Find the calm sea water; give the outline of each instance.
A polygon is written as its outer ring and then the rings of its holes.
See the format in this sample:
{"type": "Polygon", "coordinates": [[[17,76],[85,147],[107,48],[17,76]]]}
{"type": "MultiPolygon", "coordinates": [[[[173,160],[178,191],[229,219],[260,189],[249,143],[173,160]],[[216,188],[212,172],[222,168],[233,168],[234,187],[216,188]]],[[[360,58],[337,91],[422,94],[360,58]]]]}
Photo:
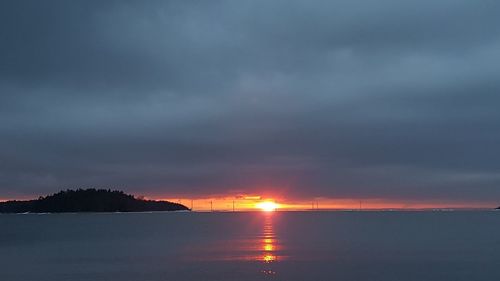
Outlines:
{"type": "Polygon", "coordinates": [[[284,212],[256,213],[169,213],[0,215],[0,280],[10,281],[49,280],[230,280],[478,280],[500,280],[500,212],[284,212]]]}

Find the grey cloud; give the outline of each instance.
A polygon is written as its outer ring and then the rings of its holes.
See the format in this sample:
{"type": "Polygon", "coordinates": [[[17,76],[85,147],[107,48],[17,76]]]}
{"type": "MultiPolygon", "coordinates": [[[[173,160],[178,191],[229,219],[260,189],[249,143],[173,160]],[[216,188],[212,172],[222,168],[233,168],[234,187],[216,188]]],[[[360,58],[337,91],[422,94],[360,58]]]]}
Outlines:
{"type": "Polygon", "coordinates": [[[122,1],[28,1],[21,3],[7,1],[0,3],[0,131],[0,197],[41,194],[62,188],[85,185],[116,186],[138,193],[165,194],[220,194],[237,190],[251,193],[273,188],[294,197],[339,197],[417,199],[488,200],[499,196],[498,129],[500,115],[496,107],[500,103],[498,74],[500,66],[499,4],[495,1],[379,1],[371,3],[351,1],[220,1],[213,2],[157,1],[144,2],[122,1]]]}

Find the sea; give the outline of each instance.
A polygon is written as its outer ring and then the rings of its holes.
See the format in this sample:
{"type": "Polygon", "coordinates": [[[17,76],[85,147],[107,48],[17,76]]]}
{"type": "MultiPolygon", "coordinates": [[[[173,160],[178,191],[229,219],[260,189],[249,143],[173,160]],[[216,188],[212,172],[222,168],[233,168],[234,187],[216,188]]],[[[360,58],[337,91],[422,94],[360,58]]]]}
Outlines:
{"type": "Polygon", "coordinates": [[[500,280],[500,211],[368,211],[294,212],[277,211],[273,212],[206,212],[110,213],[61,214],[28,214],[0,215],[0,281],[70,281],[89,280],[95,281],[218,280],[341,280],[375,280],[455,281],[500,280]]]}

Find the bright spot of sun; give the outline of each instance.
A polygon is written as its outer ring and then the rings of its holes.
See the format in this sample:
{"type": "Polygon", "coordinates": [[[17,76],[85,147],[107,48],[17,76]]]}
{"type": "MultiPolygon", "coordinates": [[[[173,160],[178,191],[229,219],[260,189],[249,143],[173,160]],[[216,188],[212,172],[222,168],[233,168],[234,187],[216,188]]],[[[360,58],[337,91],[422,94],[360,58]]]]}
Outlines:
{"type": "Polygon", "coordinates": [[[266,202],[261,202],[256,204],[256,207],[261,209],[262,211],[271,212],[275,210],[279,207],[275,202],[269,201],[264,201],[266,202]]]}

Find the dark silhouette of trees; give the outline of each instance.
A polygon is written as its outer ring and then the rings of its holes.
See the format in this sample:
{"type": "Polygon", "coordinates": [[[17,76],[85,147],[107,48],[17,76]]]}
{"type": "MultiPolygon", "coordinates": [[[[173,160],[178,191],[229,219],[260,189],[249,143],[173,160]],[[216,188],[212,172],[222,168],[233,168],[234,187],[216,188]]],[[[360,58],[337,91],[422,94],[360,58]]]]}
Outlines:
{"type": "Polygon", "coordinates": [[[165,201],[159,201],[138,199],[131,195],[126,194],[122,191],[99,189],[79,189],[77,190],[66,190],[44,197],[40,197],[36,200],[18,201],[9,201],[0,203],[0,213],[26,213],[24,212],[38,213],[87,212],[133,212],[156,211],[169,211],[190,210],[182,204],[165,201]]]}

